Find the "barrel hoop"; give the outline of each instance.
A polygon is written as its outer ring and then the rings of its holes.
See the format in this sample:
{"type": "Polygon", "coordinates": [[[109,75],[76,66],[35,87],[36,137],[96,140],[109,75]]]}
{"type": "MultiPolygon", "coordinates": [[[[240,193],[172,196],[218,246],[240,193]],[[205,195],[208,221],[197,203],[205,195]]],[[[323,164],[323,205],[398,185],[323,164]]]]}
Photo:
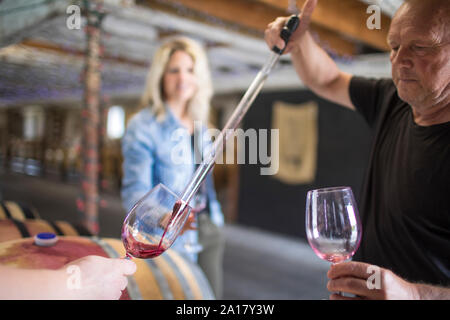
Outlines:
{"type": "Polygon", "coordinates": [[[21,209],[22,207],[22,211],[24,214],[26,219],[34,219],[38,218],[36,214],[32,209],[25,205],[20,205],[21,209]]]}
{"type": "Polygon", "coordinates": [[[12,219],[11,214],[8,209],[6,205],[4,204],[6,203],[0,203],[0,204],[3,209],[5,215],[7,219],[11,219],[11,217],[12,219]]]}
{"type": "Polygon", "coordinates": [[[24,214],[21,208],[16,202],[10,201],[5,201],[5,204],[9,211],[12,218],[23,221],[24,219],[24,214]]]}
{"type": "Polygon", "coordinates": [[[178,268],[183,275],[187,282],[189,283],[195,299],[203,299],[202,295],[202,291],[197,282],[197,280],[191,270],[192,268],[191,264],[187,264],[188,259],[187,258],[183,260],[181,256],[176,252],[174,251],[170,251],[172,252],[167,251],[166,253],[170,255],[173,260],[173,261],[178,267],[178,268]]]}
{"type": "Polygon", "coordinates": [[[2,205],[0,202],[0,220],[7,219],[6,212],[5,213],[2,205]]]}
{"type": "Polygon", "coordinates": [[[174,300],[174,298],[169,286],[169,284],[167,280],[160,269],[157,266],[155,262],[151,259],[145,259],[145,261],[149,266],[149,268],[153,271],[153,275],[154,275],[156,279],[162,294],[164,300],[174,300]]]}
{"type": "Polygon", "coordinates": [[[174,300],[185,300],[186,298],[184,293],[184,289],[179,280],[179,278],[176,273],[176,269],[175,269],[167,262],[166,255],[162,255],[152,260],[154,261],[158,270],[160,270],[165,278],[168,284],[174,300]]]}
{"type": "Polygon", "coordinates": [[[60,236],[64,235],[64,233],[61,229],[56,223],[52,221],[48,221],[48,222],[53,229],[56,233],[56,234],[60,236]]]}
{"type": "Polygon", "coordinates": [[[31,214],[33,218],[31,219],[39,219],[41,218],[36,208],[32,206],[28,207],[27,207],[31,213],[31,214]]]}
{"type": "Polygon", "coordinates": [[[54,221],[54,224],[58,226],[63,234],[67,236],[72,235],[79,236],[79,234],[71,224],[71,223],[64,221],[58,220],[60,221],[54,221]]]}
{"type": "Polygon", "coordinates": [[[32,236],[31,235],[24,223],[18,220],[14,219],[10,219],[15,225],[23,238],[27,238],[32,236]]]}
{"type": "Polygon", "coordinates": [[[71,225],[80,236],[92,236],[92,235],[84,226],[76,224],[77,225],[71,225]]]}
{"type": "Polygon", "coordinates": [[[170,266],[172,270],[174,270],[176,276],[183,290],[185,296],[184,299],[188,300],[192,300],[194,299],[194,295],[186,279],[180,271],[178,267],[174,262],[170,255],[167,254],[163,256],[167,262],[170,266]]]}
{"type": "Polygon", "coordinates": [[[192,272],[197,280],[197,282],[202,289],[202,300],[215,300],[216,298],[211,286],[208,280],[198,264],[194,263],[190,263],[191,269],[192,272]]]}
{"type": "MultiPolygon", "coordinates": [[[[142,296],[141,295],[139,289],[135,280],[133,277],[127,277],[128,281],[127,290],[131,300],[142,300],[142,296]]],[[[103,248],[103,250],[107,253],[109,257],[114,258],[121,258],[116,250],[108,243],[104,241],[97,237],[91,237],[92,241],[93,241],[103,248]]]]}

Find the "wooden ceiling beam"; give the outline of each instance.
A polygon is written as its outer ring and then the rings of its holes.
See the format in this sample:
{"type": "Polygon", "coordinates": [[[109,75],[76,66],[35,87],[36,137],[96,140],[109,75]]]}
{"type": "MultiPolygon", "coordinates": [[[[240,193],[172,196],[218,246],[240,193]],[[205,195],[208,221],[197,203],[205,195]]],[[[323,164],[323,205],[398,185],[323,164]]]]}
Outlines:
{"type": "MultiPolygon", "coordinates": [[[[367,26],[367,20],[373,13],[367,13],[368,5],[360,1],[354,0],[319,0],[311,19],[312,23],[348,36],[383,51],[390,51],[386,41],[391,19],[386,15],[381,13],[380,25],[381,29],[376,29],[370,30],[367,26]]],[[[289,0],[252,0],[263,5],[268,5],[281,10],[287,10],[290,2],[289,0]]],[[[296,0],[297,6],[300,10],[307,0],[296,0]]]]}
{"type": "MultiPolygon", "coordinates": [[[[283,8],[259,1],[237,0],[148,0],[139,2],[140,5],[146,5],[154,9],[163,10],[180,14],[180,7],[186,8],[194,12],[198,12],[204,15],[217,18],[224,22],[241,27],[244,31],[253,30],[262,37],[264,31],[269,23],[273,21],[276,17],[289,15],[287,8],[283,8]]],[[[312,25],[312,31],[317,34],[321,42],[325,44],[339,55],[352,55],[357,54],[357,46],[354,41],[348,40],[332,31],[319,25],[312,25]]]]}

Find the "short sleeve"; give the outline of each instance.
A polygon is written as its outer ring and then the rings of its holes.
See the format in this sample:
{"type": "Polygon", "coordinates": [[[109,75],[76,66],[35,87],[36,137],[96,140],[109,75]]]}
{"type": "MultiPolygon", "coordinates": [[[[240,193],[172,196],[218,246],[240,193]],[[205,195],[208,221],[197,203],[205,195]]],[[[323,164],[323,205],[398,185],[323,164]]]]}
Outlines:
{"type": "Polygon", "coordinates": [[[362,115],[370,127],[374,127],[376,122],[379,117],[382,108],[385,103],[387,97],[392,95],[392,92],[396,90],[392,79],[371,79],[357,76],[353,76],[350,83],[349,90],[350,99],[358,112],[362,115]]]}

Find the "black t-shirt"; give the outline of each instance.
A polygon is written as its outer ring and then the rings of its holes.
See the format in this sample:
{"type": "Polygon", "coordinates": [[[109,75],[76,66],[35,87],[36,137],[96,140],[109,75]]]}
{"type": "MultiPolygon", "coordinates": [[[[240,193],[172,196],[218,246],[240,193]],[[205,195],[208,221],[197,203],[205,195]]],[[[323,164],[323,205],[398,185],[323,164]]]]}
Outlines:
{"type": "Polygon", "coordinates": [[[365,262],[389,269],[406,280],[434,284],[450,286],[450,122],[426,127],[417,125],[414,121],[411,107],[399,98],[392,79],[371,80],[353,76],[350,86],[350,96],[354,105],[371,127],[374,135],[370,158],[359,205],[363,228],[363,234],[360,247],[353,260],[365,262]]]}

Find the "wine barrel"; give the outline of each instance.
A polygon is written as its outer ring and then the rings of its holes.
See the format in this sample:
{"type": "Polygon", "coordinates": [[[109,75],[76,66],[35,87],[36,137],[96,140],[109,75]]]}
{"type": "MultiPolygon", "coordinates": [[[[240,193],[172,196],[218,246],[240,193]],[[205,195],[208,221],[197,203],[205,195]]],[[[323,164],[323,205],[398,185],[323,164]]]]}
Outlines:
{"type": "Polygon", "coordinates": [[[32,237],[39,233],[46,232],[50,232],[60,236],[66,235],[67,236],[93,236],[85,227],[74,225],[64,221],[57,221],[51,222],[39,219],[27,220],[8,219],[6,220],[0,220],[0,242],[23,238],[32,237]]]}
{"type": "MultiPolygon", "coordinates": [[[[122,292],[121,300],[134,299],[165,299],[169,300],[214,299],[212,290],[205,276],[197,264],[191,262],[170,248],[162,255],[153,259],[133,259],[137,266],[137,270],[134,275],[128,277],[128,287],[122,292]]],[[[0,264],[32,269],[42,268],[47,269],[58,269],[70,262],[88,255],[96,255],[113,258],[125,257],[125,251],[122,243],[119,239],[91,237],[76,237],[62,236],[54,246],[48,247],[42,247],[35,245],[32,238],[21,239],[0,243],[0,264]]]]}
{"type": "Polygon", "coordinates": [[[26,219],[39,219],[40,217],[36,209],[29,205],[12,201],[0,201],[0,220],[7,219],[25,220],[26,219]]]}

